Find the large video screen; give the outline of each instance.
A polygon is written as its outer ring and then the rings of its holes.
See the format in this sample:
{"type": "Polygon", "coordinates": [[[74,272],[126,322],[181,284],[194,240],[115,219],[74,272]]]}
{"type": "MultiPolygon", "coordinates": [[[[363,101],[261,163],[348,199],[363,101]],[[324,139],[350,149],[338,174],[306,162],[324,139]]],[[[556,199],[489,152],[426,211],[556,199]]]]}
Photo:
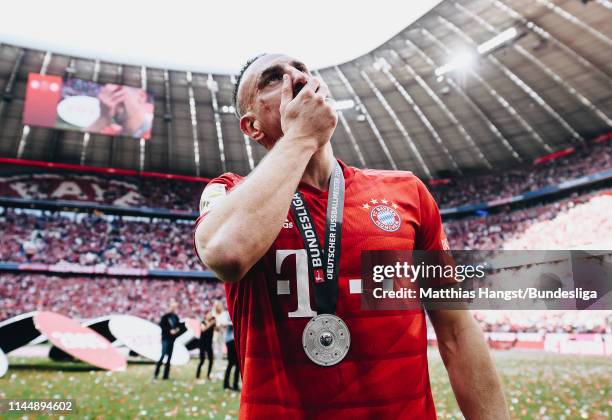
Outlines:
{"type": "Polygon", "coordinates": [[[123,136],[150,139],[154,112],[153,95],[142,89],[114,84],[101,84],[79,79],[29,73],[22,123],[30,125],[95,133],[113,136],[123,136]]]}

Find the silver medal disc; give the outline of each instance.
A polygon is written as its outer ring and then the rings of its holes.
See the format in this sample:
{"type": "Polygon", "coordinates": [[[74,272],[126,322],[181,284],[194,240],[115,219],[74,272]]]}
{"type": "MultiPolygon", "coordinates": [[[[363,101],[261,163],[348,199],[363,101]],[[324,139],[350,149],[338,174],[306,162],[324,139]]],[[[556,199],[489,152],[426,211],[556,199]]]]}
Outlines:
{"type": "Polygon", "coordinates": [[[314,363],[323,366],[331,366],[337,364],[345,357],[349,350],[350,346],[350,333],[344,321],[335,315],[327,314],[322,314],[314,317],[310,320],[304,329],[303,334],[303,347],[306,354],[314,363]]]}

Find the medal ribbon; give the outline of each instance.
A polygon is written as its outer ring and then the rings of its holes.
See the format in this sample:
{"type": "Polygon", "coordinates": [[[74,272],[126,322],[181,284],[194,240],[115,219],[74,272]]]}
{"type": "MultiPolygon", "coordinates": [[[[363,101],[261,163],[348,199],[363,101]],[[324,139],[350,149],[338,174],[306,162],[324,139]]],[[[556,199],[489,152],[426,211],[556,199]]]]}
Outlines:
{"type": "Polygon", "coordinates": [[[297,222],[298,228],[307,251],[309,271],[309,278],[314,287],[316,308],[318,314],[335,314],[338,291],[339,268],[345,188],[345,181],[341,165],[337,161],[330,179],[326,216],[325,249],[322,248],[316,232],[314,223],[303,196],[299,191],[295,193],[292,200],[291,207],[297,222]]]}

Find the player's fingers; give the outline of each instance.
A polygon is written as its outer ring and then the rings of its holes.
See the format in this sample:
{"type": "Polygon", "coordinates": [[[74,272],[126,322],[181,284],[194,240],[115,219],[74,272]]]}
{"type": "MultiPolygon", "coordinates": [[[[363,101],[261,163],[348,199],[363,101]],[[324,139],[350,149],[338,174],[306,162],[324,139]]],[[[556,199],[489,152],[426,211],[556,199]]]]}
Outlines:
{"type": "Polygon", "coordinates": [[[111,96],[106,102],[107,105],[114,108],[123,103],[124,101],[124,97],[122,96],[111,96]]]}
{"type": "Polygon", "coordinates": [[[317,96],[321,96],[326,100],[331,100],[331,95],[330,91],[328,87],[324,82],[320,82],[320,85],[317,91],[317,96]]]}
{"type": "Polygon", "coordinates": [[[290,75],[284,73],[283,78],[281,92],[281,101],[280,106],[282,110],[293,98],[292,81],[290,75]]]}
{"type": "Polygon", "coordinates": [[[331,95],[330,91],[326,83],[318,78],[319,86],[316,92],[315,97],[316,103],[320,105],[325,104],[329,105],[333,111],[335,102],[331,95]]]}
{"type": "Polygon", "coordinates": [[[316,92],[320,85],[320,81],[317,79],[313,77],[311,77],[296,97],[303,97],[306,95],[312,95],[316,92]]]}
{"type": "Polygon", "coordinates": [[[124,91],[120,91],[113,93],[110,97],[111,101],[115,102],[119,102],[124,100],[126,95],[125,95],[124,91]]]}

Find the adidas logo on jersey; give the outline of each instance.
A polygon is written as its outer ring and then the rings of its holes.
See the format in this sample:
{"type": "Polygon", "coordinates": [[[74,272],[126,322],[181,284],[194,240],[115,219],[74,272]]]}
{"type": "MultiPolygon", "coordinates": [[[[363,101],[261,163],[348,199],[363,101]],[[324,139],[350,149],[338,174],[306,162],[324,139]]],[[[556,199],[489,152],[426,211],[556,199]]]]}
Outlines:
{"type": "Polygon", "coordinates": [[[292,229],[294,226],[295,225],[291,222],[287,218],[283,224],[283,228],[286,229],[292,229]]]}

